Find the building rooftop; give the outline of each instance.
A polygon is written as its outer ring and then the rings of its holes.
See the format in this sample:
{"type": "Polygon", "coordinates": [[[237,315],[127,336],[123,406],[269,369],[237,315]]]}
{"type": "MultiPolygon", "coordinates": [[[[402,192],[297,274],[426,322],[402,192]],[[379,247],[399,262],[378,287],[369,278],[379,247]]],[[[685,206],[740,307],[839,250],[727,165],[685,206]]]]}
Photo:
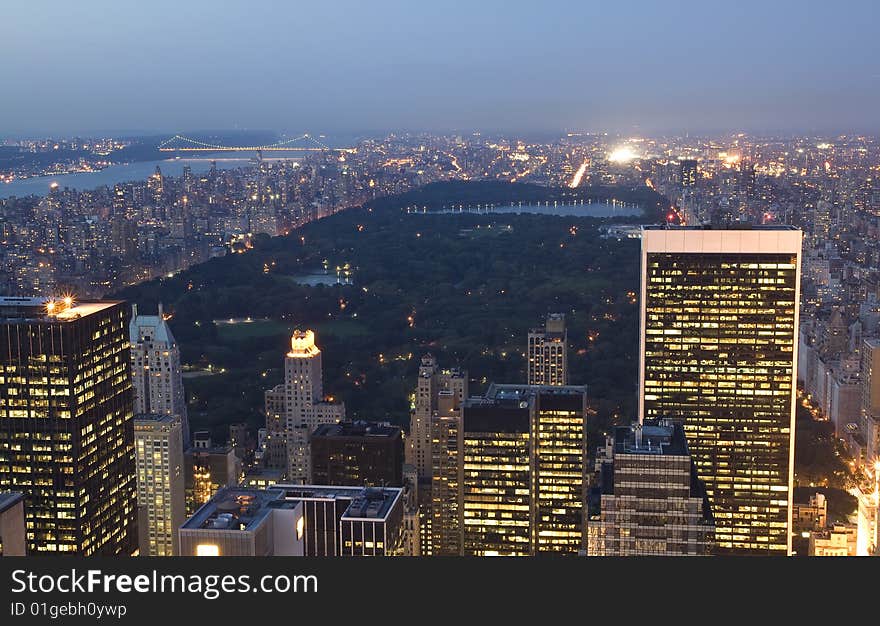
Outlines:
{"type": "Polygon", "coordinates": [[[146,315],[138,314],[137,305],[132,305],[132,315],[129,327],[130,342],[134,343],[140,343],[143,339],[140,328],[153,328],[152,341],[161,342],[168,344],[175,344],[176,341],[166,321],[161,302],[158,306],[158,311],[157,315],[146,315]]]}
{"type": "Polygon", "coordinates": [[[728,225],[720,226],[710,224],[688,225],[663,224],[643,225],[643,230],[675,230],[684,231],[733,230],[769,230],[796,231],[801,230],[795,226],[780,224],[763,224],[759,225],[742,222],[734,222],[728,225]]]}
{"type": "Polygon", "coordinates": [[[182,525],[180,529],[198,529],[228,531],[252,531],[263,522],[269,513],[279,506],[270,506],[271,503],[281,500],[284,494],[281,490],[271,489],[223,488],[182,525]]]}
{"type": "Polygon", "coordinates": [[[346,505],[346,510],[341,519],[352,519],[383,520],[387,518],[394,505],[402,496],[402,488],[382,487],[294,485],[287,485],[279,484],[272,488],[284,491],[284,497],[288,500],[339,500],[341,504],[346,505]]]}
{"type": "Polygon", "coordinates": [[[312,438],[319,437],[337,437],[341,438],[350,437],[364,437],[387,438],[399,437],[401,433],[401,429],[388,423],[357,421],[347,421],[334,424],[323,424],[318,426],[312,434],[312,438]]]}
{"type": "Polygon", "coordinates": [[[614,454],[649,454],[685,456],[689,454],[685,435],[682,425],[664,420],[650,420],[641,425],[635,424],[631,426],[617,427],[614,432],[614,454]]]}
{"type": "Polygon", "coordinates": [[[19,492],[0,492],[0,514],[11,508],[23,500],[23,494],[19,492]]]}
{"type": "Polygon", "coordinates": [[[7,323],[40,321],[44,322],[67,321],[73,321],[112,307],[123,302],[114,300],[90,301],[77,301],[71,298],[0,296],[0,319],[7,323]]]}
{"type": "Polygon", "coordinates": [[[171,424],[179,419],[174,415],[163,413],[143,413],[134,415],[134,422],[155,423],[164,423],[171,424]]]}

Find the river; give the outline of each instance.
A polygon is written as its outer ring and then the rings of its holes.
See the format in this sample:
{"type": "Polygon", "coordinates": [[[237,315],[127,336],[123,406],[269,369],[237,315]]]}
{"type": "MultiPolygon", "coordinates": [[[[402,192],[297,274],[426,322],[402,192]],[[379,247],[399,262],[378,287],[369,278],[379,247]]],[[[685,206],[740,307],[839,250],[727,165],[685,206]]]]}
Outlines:
{"type": "MultiPolygon", "coordinates": [[[[0,183],[0,198],[15,196],[22,197],[30,195],[46,195],[52,183],[57,183],[62,188],[86,190],[133,181],[143,181],[153,174],[158,165],[163,174],[176,177],[182,175],[183,167],[189,165],[194,175],[206,172],[210,169],[212,160],[216,161],[217,169],[230,169],[252,165],[256,153],[212,153],[196,156],[137,162],[126,164],[113,165],[99,171],[34,177],[23,179],[17,179],[10,183],[0,183]]],[[[302,157],[303,151],[273,152],[269,159],[264,156],[264,160],[293,159],[302,157]]]]}

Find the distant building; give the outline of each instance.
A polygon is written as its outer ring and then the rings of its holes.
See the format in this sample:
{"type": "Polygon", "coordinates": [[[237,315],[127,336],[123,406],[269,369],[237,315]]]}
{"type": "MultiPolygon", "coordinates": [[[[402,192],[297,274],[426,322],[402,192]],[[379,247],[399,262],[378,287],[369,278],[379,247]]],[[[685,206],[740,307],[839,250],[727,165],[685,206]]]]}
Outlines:
{"type": "Polygon", "coordinates": [[[681,159],[679,162],[681,186],[685,188],[695,187],[697,182],[698,168],[698,164],[697,160],[691,159],[681,159]]]}
{"type": "Polygon", "coordinates": [[[527,384],[532,385],[566,385],[568,376],[567,341],[567,333],[564,314],[556,313],[547,316],[544,328],[531,329],[528,335],[528,347],[527,384]]]}
{"type": "Polygon", "coordinates": [[[132,378],[135,414],[165,413],[180,418],[184,449],[188,448],[191,441],[185,396],[183,386],[179,347],[168,325],[160,302],[157,315],[139,315],[136,304],[132,306],[132,317],[129,327],[131,350],[132,378]]]}
{"type": "Polygon", "coordinates": [[[399,487],[403,485],[403,440],[400,428],[386,423],[376,423],[358,421],[319,425],[311,435],[311,475],[315,484],[373,486],[388,486],[399,487]]]}
{"type": "Polygon", "coordinates": [[[266,392],[266,408],[268,439],[267,446],[268,466],[276,468],[283,449],[288,481],[300,484],[311,482],[310,437],[315,428],[322,424],[332,424],[343,420],[345,415],[344,404],[324,400],[322,381],[322,357],[320,349],[316,346],[313,330],[295,330],[291,338],[291,348],[284,360],[284,383],[266,392]]]}
{"type": "Polygon", "coordinates": [[[827,502],[824,494],[816,493],[810,496],[808,502],[799,502],[795,501],[793,504],[793,533],[799,533],[824,530],[827,526],[827,502]]]}
{"type": "Polygon", "coordinates": [[[856,525],[840,524],[835,524],[830,528],[811,532],[809,543],[809,556],[831,557],[852,556],[857,556],[857,529],[856,525]]]}
{"type": "Polygon", "coordinates": [[[714,527],[708,500],[691,458],[682,426],[661,420],[630,427],[617,427],[597,456],[597,481],[590,493],[587,518],[587,556],[705,556],[711,553],[714,527]]]}
{"type": "Polygon", "coordinates": [[[305,522],[303,515],[303,504],[298,501],[284,500],[282,490],[261,490],[241,488],[224,488],[198,509],[179,529],[181,556],[303,556],[305,522]]]}
{"type": "Polygon", "coordinates": [[[201,506],[206,503],[222,488],[237,486],[241,472],[241,464],[230,445],[214,445],[209,431],[197,431],[194,435],[192,447],[184,454],[185,473],[186,514],[191,515],[201,506]]]}
{"type": "Polygon", "coordinates": [[[130,309],[121,301],[78,302],[68,299],[0,297],[0,490],[16,490],[24,494],[29,554],[56,554],[90,556],[132,555],[137,547],[136,484],[128,326],[130,309]]]}
{"type": "Polygon", "coordinates": [[[0,492],[0,557],[7,556],[25,556],[27,552],[27,544],[24,505],[24,496],[18,492],[0,492]]]}
{"type": "Polygon", "coordinates": [[[139,555],[144,556],[178,556],[178,529],[185,519],[185,488],[183,442],[180,420],[176,415],[160,414],[135,415],[134,423],[138,513],[139,555]]]}

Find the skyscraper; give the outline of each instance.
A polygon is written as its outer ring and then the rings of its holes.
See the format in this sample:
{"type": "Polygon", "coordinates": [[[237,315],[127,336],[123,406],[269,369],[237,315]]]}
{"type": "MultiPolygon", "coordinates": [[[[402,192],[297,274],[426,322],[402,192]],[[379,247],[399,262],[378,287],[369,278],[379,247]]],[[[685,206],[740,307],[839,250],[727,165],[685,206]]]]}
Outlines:
{"type": "Polygon", "coordinates": [[[185,488],[183,443],[180,421],[177,416],[162,414],[135,415],[134,426],[137,478],[138,525],[139,533],[139,555],[144,556],[175,556],[179,554],[178,529],[185,520],[185,488]]]}
{"type": "Polygon", "coordinates": [[[0,490],[13,489],[24,494],[28,533],[28,552],[110,556],[133,554],[137,545],[136,488],[127,305],[118,301],[74,302],[71,297],[62,299],[1,297],[0,302],[0,490]]]}
{"type": "Polygon", "coordinates": [[[458,454],[459,466],[458,521],[461,537],[461,554],[471,556],[523,556],[543,553],[576,554],[583,548],[583,508],[586,480],[586,388],[576,386],[537,386],[492,384],[484,397],[467,399],[462,409],[458,454]]]}
{"type": "Polygon", "coordinates": [[[567,385],[567,333],[564,314],[556,313],[547,316],[544,328],[531,329],[528,335],[528,367],[527,384],[532,385],[567,385]]]}
{"type": "Polygon", "coordinates": [[[467,396],[468,390],[467,372],[456,368],[441,369],[433,355],[427,354],[421,358],[418,383],[415,396],[415,405],[411,418],[409,434],[406,447],[406,462],[416,467],[420,478],[431,478],[431,417],[437,409],[440,391],[449,390],[459,403],[467,396]]]}
{"type": "Polygon", "coordinates": [[[210,431],[195,431],[192,446],[184,453],[184,463],[186,514],[191,515],[217,493],[222,487],[238,485],[241,474],[241,464],[230,444],[214,445],[210,431]]]}
{"type": "Polygon", "coordinates": [[[698,475],[705,484],[715,519],[717,546],[720,553],[782,555],[791,553],[790,532],[793,477],[795,391],[800,262],[802,231],[778,226],[718,230],[707,227],[666,228],[657,226],[642,229],[641,344],[639,419],[666,418],[682,422],[698,475]]]}
{"type": "Polygon", "coordinates": [[[176,416],[180,419],[184,450],[190,445],[190,434],[185,396],[183,386],[179,347],[168,325],[160,302],[157,315],[139,315],[136,304],[132,306],[132,317],[129,328],[131,346],[132,374],[135,414],[161,413],[176,416]]]}
{"type": "Polygon", "coordinates": [[[704,556],[710,554],[713,538],[713,520],[704,487],[697,477],[681,424],[653,419],[643,425],[615,428],[597,458],[597,479],[588,501],[587,529],[588,537],[587,556],[704,556]]]}
{"type": "Polygon", "coordinates": [[[291,350],[285,355],[284,368],[284,382],[266,393],[267,428],[271,446],[273,438],[281,437],[286,448],[287,474],[289,482],[296,484],[311,483],[310,438],[316,427],[322,424],[332,424],[345,419],[344,405],[324,400],[322,381],[322,358],[320,349],[316,345],[313,330],[294,330],[291,340],[291,350]]]}

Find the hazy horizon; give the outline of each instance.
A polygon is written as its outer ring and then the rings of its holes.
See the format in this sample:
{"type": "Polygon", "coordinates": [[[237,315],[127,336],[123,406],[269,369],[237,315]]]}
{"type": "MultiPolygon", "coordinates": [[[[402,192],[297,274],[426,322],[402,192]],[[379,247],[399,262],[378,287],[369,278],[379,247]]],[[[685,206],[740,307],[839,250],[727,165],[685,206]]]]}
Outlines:
{"type": "Polygon", "coordinates": [[[573,131],[655,135],[779,134],[871,134],[880,131],[880,74],[874,28],[880,9],[867,0],[827,3],[745,1],[723,8],[689,0],[669,3],[624,2],[594,6],[579,2],[454,2],[424,6],[395,0],[365,4],[342,1],[322,6],[267,2],[258,6],[194,0],[183,4],[159,0],[153,2],[17,3],[6,8],[0,31],[0,56],[6,59],[3,99],[0,103],[0,133],[9,136],[83,135],[107,133],[168,134],[206,129],[301,130],[315,133],[372,135],[387,132],[559,133],[573,131]]]}

